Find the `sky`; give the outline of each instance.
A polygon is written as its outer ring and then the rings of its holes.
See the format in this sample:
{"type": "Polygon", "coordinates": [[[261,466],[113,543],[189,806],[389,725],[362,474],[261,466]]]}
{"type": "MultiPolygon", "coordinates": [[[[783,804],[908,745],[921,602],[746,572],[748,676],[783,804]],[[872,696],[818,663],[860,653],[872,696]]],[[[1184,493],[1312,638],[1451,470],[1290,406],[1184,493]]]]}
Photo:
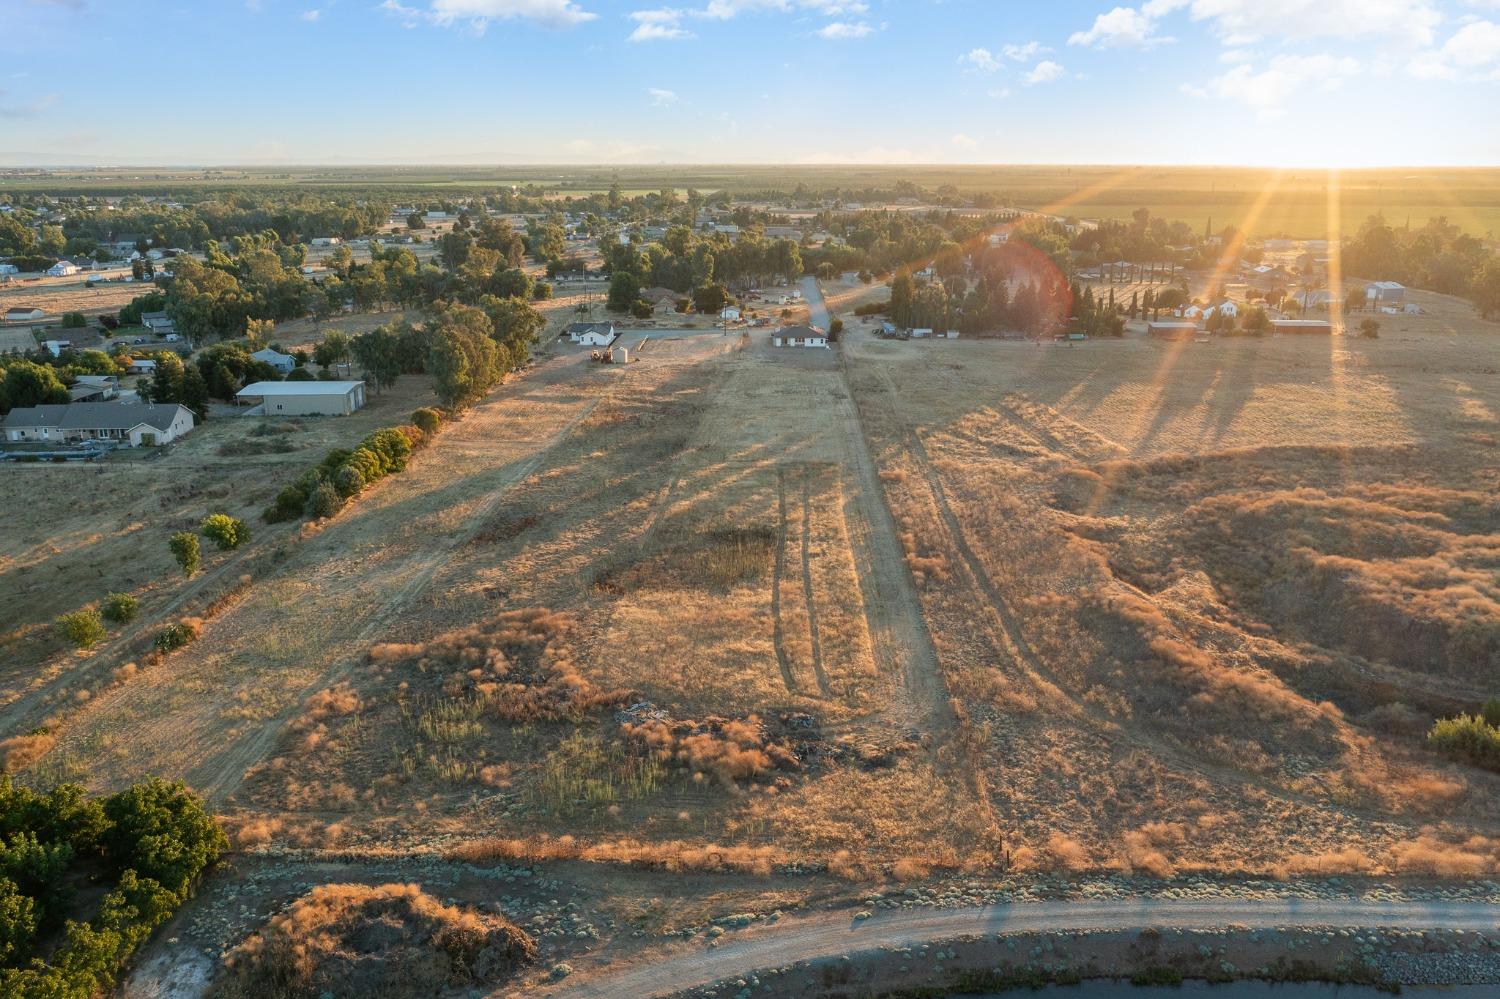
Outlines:
{"type": "Polygon", "coordinates": [[[739,163],[1165,163],[1357,167],[1500,165],[1500,0],[1142,0],[1126,5],[1078,0],[688,0],[669,6],[607,0],[0,0],[0,165],[526,164],[739,163]]]}

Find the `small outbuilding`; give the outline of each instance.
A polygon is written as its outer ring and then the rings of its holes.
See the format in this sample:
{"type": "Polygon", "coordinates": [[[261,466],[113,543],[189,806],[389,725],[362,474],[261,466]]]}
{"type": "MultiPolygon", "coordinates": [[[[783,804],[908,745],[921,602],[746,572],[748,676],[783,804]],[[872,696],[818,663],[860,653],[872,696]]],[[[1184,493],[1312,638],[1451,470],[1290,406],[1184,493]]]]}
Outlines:
{"type": "Polygon", "coordinates": [[[1392,281],[1378,281],[1370,284],[1365,288],[1367,301],[1373,305],[1400,305],[1403,301],[1406,289],[1399,283],[1392,281]]]}
{"type": "Polygon", "coordinates": [[[1155,320],[1147,322],[1146,329],[1148,336],[1155,338],[1173,340],[1194,338],[1201,329],[1197,323],[1187,320],[1155,320]]]}
{"type": "Polygon", "coordinates": [[[1332,323],[1326,320],[1290,319],[1272,319],[1271,325],[1274,332],[1278,334],[1312,334],[1331,335],[1333,331],[1332,323]]]}
{"type": "Polygon", "coordinates": [[[350,415],[365,405],[365,383],[361,381],[271,381],[251,383],[235,394],[238,402],[256,404],[260,412],[251,411],[251,415],[307,416],[318,415],[350,415]]]}
{"type": "Polygon", "coordinates": [[[5,317],[6,322],[19,322],[39,320],[46,314],[42,309],[31,307],[13,307],[6,310],[5,317]]]}
{"type": "Polygon", "coordinates": [[[739,321],[742,317],[742,313],[740,308],[736,306],[727,306],[721,310],[720,315],[721,320],[728,321],[739,321]]]}

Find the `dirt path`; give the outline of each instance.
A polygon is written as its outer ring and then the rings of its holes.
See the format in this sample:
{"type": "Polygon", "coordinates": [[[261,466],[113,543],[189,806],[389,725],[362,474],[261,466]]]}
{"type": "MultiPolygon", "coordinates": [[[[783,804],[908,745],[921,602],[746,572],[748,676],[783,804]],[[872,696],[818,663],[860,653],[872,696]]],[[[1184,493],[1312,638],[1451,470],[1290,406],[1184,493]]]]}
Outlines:
{"type": "Polygon", "coordinates": [[[860,921],[847,911],[800,919],[788,919],[710,948],[699,946],[641,956],[633,965],[537,993],[557,999],[614,999],[625,995],[646,999],[765,969],[894,947],[905,947],[960,937],[1044,931],[1112,931],[1167,927],[1191,930],[1308,927],[1494,930],[1500,926],[1500,910],[1486,902],[1406,902],[1300,899],[1240,900],[1143,899],[1056,901],[960,909],[887,910],[860,921]]]}
{"type": "Polygon", "coordinates": [[[951,729],[955,721],[938,665],[936,652],[905,559],[894,520],[886,504],[866,436],[850,392],[847,368],[842,353],[839,356],[840,383],[834,420],[843,437],[846,454],[845,467],[852,470],[856,479],[845,488],[845,510],[872,646],[879,663],[901,675],[906,688],[923,717],[912,719],[913,726],[938,735],[951,729]]]}
{"type": "Polygon", "coordinates": [[[785,645],[785,637],[781,609],[781,588],[785,573],[787,533],[787,511],[783,470],[778,467],[777,476],[778,518],[776,543],[770,601],[773,630],[773,647],[783,681],[788,693],[797,694],[798,688],[785,645]]]}

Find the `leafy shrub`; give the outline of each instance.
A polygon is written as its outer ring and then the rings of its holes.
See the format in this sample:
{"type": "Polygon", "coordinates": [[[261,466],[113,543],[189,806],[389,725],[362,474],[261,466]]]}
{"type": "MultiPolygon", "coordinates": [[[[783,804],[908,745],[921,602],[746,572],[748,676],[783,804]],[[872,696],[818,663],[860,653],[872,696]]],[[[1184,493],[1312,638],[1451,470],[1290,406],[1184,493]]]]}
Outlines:
{"type": "Polygon", "coordinates": [[[317,376],[306,367],[296,367],[286,375],[285,380],[289,382],[296,382],[317,381],[317,376]]]}
{"type": "Polygon", "coordinates": [[[1481,717],[1490,725],[1496,727],[1500,727],[1500,698],[1491,698],[1483,704],[1480,710],[1481,717]]]}
{"type": "Polygon", "coordinates": [[[18,958],[28,952],[31,940],[37,928],[38,918],[36,901],[24,894],[12,881],[0,879],[0,966],[18,963],[18,958]]]}
{"type": "Polygon", "coordinates": [[[106,596],[103,606],[102,612],[104,619],[117,624],[127,623],[135,618],[138,612],[138,600],[133,595],[126,593],[110,593],[106,596]]]}
{"type": "Polygon", "coordinates": [[[1427,738],[1429,745],[1449,755],[1486,768],[1500,770],[1500,728],[1489,722],[1481,715],[1462,714],[1456,717],[1438,720],[1429,732],[1427,738]]]}
{"type": "Polygon", "coordinates": [[[332,485],[341,497],[347,499],[356,495],[363,489],[365,482],[363,475],[357,468],[346,464],[338,469],[333,476],[332,485]]]}
{"type": "Polygon", "coordinates": [[[57,622],[58,631],[77,648],[86,649],[92,647],[105,637],[106,631],[98,611],[92,608],[86,608],[60,616],[57,622]]]}
{"type": "Polygon", "coordinates": [[[179,622],[165,627],[158,631],[153,641],[153,645],[156,650],[163,653],[169,653],[185,646],[197,637],[197,629],[185,622],[179,622]]]}
{"type": "Polygon", "coordinates": [[[127,868],[155,881],[182,900],[193,881],[228,845],[226,837],[199,800],[182,783],[152,778],[106,799],[103,810],[111,825],[103,841],[109,856],[120,869],[127,868]]]}
{"type": "Polygon", "coordinates": [[[272,505],[262,513],[262,519],[267,523],[275,523],[297,519],[302,516],[308,497],[307,492],[294,483],[285,487],[279,491],[272,505]]]}
{"type": "Polygon", "coordinates": [[[190,532],[178,532],[172,536],[169,542],[171,552],[185,575],[190,577],[196,572],[200,564],[200,548],[197,536],[190,532]]]}
{"type": "Polygon", "coordinates": [[[432,408],[424,407],[416,410],[412,413],[411,422],[425,435],[431,436],[439,431],[442,421],[440,413],[432,408]]]}
{"type": "Polygon", "coordinates": [[[220,550],[231,550],[250,540],[250,533],[245,521],[220,513],[210,515],[203,520],[200,529],[202,534],[214,542],[220,550]]]}
{"type": "Polygon", "coordinates": [[[315,519],[334,517],[343,508],[344,500],[330,483],[324,482],[314,489],[309,496],[306,506],[306,515],[315,519]]]}

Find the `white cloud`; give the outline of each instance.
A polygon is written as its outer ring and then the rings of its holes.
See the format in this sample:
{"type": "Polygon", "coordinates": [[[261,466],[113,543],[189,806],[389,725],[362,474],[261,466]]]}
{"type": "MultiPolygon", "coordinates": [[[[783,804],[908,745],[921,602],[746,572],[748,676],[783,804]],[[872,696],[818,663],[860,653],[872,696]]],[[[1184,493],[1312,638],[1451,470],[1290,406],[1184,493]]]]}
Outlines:
{"type": "Polygon", "coordinates": [[[430,17],[435,23],[447,25],[462,21],[470,22],[480,30],[491,20],[525,19],[552,27],[569,27],[595,19],[598,15],[583,9],[573,0],[432,0],[430,17]]]}
{"type": "Polygon", "coordinates": [[[627,39],[632,42],[687,39],[695,37],[693,33],[681,25],[682,11],[669,8],[633,11],[628,17],[637,22],[637,26],[627,39]]]}
{"type": "Polygon", "coordinates": [[[857,22],[832,22],[817,31],[817,35],[826,39],[839,40],[863,38],[872,33],[876,29],[866,22],[861,21],[857,22]]]}
{"type": "Polygon", "coordinates": [[[1008,98],[1013,94],[1009,87],[999,87],[987,91],[987,96],[993,99],[1000,100],[1008,98]]]}
{"type": "Polygon", "coordinates": [[[304,11],[299,15],[301,20],[308,22],[316,22],[320,19],[323,12],[319,9],[310,9],[304,11]]]}
{"type": "Polygon", "coordinates": [[[1440,49],[1422,54],[1413,59],[1408,68],[1413,75],[1426,78],[1455,79],[1462,75],[1485,79],[1500,79],[1500,26],[1487,20],[1472,20],[1461,28],[1445,42],[1440,49]]]}
{"type": "Polygon", "coordinates": [[[1293,97],[1312,89],[1327,90],[1337,89],[1348,78],[1360,72],[1360,64],[1351,57],[1340,57],[1325,53],[1314,55],[1284,55],[1273,58],[1264,70],[1257,71],[1250,64],[1241,64],[1212,80],[1204,87],[1183,86],[1183,91],[1193,96],[1211,97],[1238,102],[1257,111],[1263,119],[1275,118],[1283,113],[1285,104],[1293,97]]]}
{"type": "Polygon", "coordinates": [[[1050,82],[1060,78],[1065,72],[1063,65],[1051,60],[1042,60],[1023,77],[1023,81],[1028,85],[1032,85],[1050,82]]]}
{"type": "Polygon", "coordinates": [[[987,48],[975,48],[959,58],[959,62],[971,66],[976,69],[985,72],[995,72],[1003,68],[1003,63],[994,56],[987,48]]]}
{"type": "Polygon", "coordinates": [[[679,101],[679,97],[674,91],[658,88],[648,88],[646,92],[652,99],[652,106],[663,107],[675,104],[679,101]]]}
{"type": "Polygon", "coordinates": [[[956,147],[964,149],[974,149],[978,144],[977,140],[964,133],[957,133],[951,137],[951,143],[956,147]]]}
{"type": "Polygon", "coordinates": [[[1141,9],[1119,6],[1097,16],[1089,30],[1072,33],[1067,44],[1104,48],[1129,47],[1148,47],[1172,41],[1170,37],[1160,36],[1155,33],[1157,19],[1160,15],[1151,11],[1167,12],[1160,4],[1148,4],[1141,9]]]}
{"type": "Polygon", "coordinates": [[[1033,40],[1021,45],[1007,44],[1002,48],[1002,53],[1006,58],[1019,62],[1025,62],[1039,54],[1052,51],[1049,47],[1041,45],[1038,41],[1033,40]]]}

